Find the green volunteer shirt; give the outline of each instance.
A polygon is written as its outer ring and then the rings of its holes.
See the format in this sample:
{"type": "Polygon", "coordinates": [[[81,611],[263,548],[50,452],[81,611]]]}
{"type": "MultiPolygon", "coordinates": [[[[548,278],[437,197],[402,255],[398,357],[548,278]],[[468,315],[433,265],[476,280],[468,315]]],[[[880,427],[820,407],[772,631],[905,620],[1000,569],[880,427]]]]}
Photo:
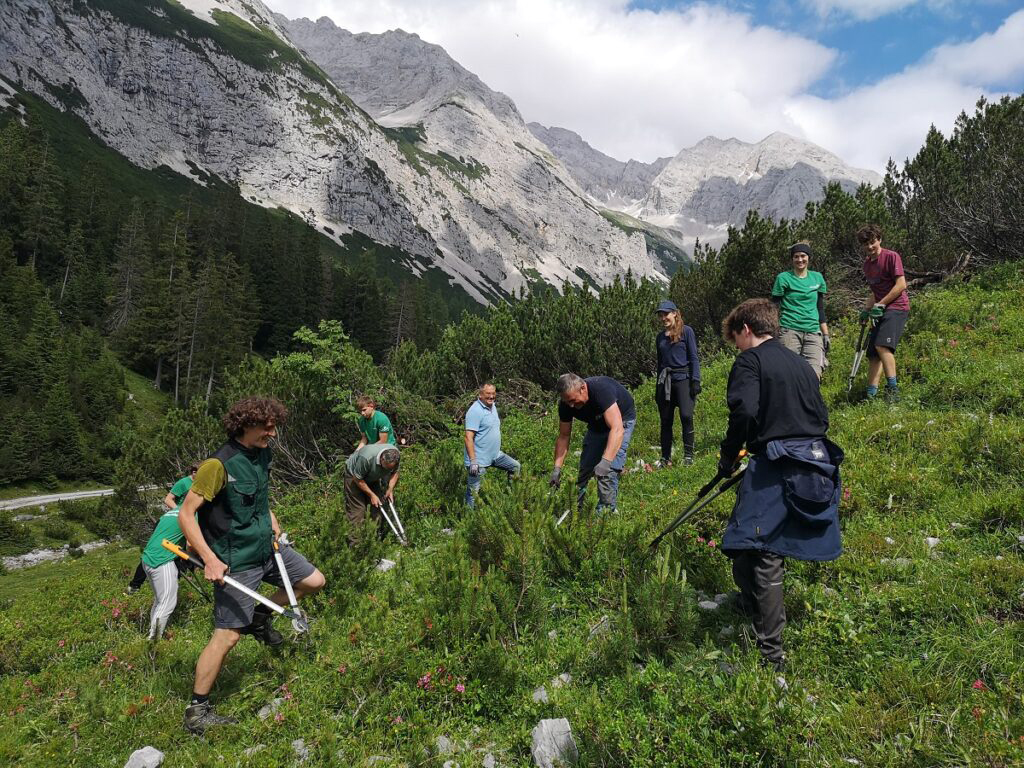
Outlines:
{"type": "Polygon", "coordinates": [[[188,492],[191,488],[193,483],[193,478],[189,475],[181,478],[171,487],[170,492],[174,497],[176,504],[180,506],[188,492]]]}
{"type": "Polygon", "coordinates": [[[395,446],[396,442],[391,423],[388,417],[379,410],[375,410],[370,419],[358,418],[358,427],[360,431],[366,438],[369,444],[378,442],[380,435],[387,434],[387,441],[390,445],[395,446]]]}
{"type": "Polygon", "coordinates": [[[177,545],[181,546],[185,538],[178,521],[179,509],[175,508],[162,515],[158,522],[143,551],[142,562],[151,568],[156,568],[173,560],[177,556],[162,546],[162,540],[167,539],[177,545]]]}
{"type": "Polygon", "coordinates": [[[346,470],[348,474],[367,483],[373,489],[383,489],[391,479],[393,471],[387,470],[379,464],[379,455],[385,451],[395,449],[389,444],[369,444],[351,454],[346,462],[346,470]]]}
{"type": "Polygon", "coordinates": [[[820,325],[817,307],[818,295],[827,293],[826,283],[821,273],[809,269],[807,275],[801,279],[790,270],[778,274],[772,289],[772,297],[782,297],[780,308],[780,325],[785,328],[807,332],[820,332],[820,325]]]}

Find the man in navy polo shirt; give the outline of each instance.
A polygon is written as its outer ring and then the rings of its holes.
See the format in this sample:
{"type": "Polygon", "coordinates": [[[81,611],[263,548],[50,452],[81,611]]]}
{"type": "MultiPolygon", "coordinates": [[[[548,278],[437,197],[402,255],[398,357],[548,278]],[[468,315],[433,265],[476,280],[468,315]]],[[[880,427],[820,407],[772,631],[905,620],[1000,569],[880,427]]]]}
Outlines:
{"type": "Polygon", "coordinates": [[[510,476],[519,475],[521,467],[519,462],[501,451],[500,419],[496,405],[496,387],[490,383],[486,383],[478,390],[478,397],[466,412],[465,419],[465,433],[464,464],[467,469],[467,485],[465,499],[466,504],[472,508],[481,483],[481,479],[487,468],[492,466],[507,472],[510,476]]]}
{"type": "Polygon", "coordinates": [[[636,413],[633,398],[623,385],[611,377],[597,376],[584,379],[570,372],[559,377],[556,388],[560,397],[559,412],[560,425],[554,453],[554,466],[550,479],[551,486],[556,488],[560,486],[562,467],[570,444],[573,418],[584,422],[589,426],[583,441],[577,484],[578,490],[578,503],[582,503],[590,476],[597,476],[599,510],[616,507],[619,475],[625,466],[626,454],[636,421],[636,413]]]}

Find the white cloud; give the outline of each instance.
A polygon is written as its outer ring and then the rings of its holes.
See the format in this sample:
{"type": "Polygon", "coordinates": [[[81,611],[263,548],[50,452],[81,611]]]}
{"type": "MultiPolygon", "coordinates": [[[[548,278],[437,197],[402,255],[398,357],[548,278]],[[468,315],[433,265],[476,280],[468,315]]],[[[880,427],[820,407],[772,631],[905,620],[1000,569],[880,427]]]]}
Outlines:
{"type": "Polygon", "coordinates": [[[682,11],[630,11],[626,0],[271,0],[271,6],[291,17],[328,15],[339,26],[354,31],[380,32],[398,27],[443,46],[455,59],[490,86],[511,96],[526,119],[576,130],[594,146],[618,158],[651,159],[672,154],[710,134],[754,141],[780,128],[795,131],[797,127],[781,119],[780,104],[809,87],[829,69],[836,52],[796,34],[754,25],[748,16],[699,3],[682,11]]]}
{"type": "Polygon", "coordinates": [[[839,98],[831,100],[806,95],[793,98],[787,107],[787,115],[801,127],[805,136],[831,149],[852,164],[881,170],[890,156],[899,163],[915,154],[922,144],[928,127],[933,124],[948,136],[958,115],[963,109],[970,113],[981,94],[993,99],[1015,85],[1018,91],[1024,76],[1024,11],[1019,11],[1006,19],[996,31],[962,44],[940,46],[917,64],[868,86],[858,88],[839,98]]]}
{"type": "MultiPolygon", "coordinates": [[[[329,16],[337,25],[355,32],[401,28],[438,44],[491,87],[510,95],[526,119],[575,130],[595,147],[615,157],[648,160],[672,154],[708,135],[757,141],[777,129],[816,142],[855,165],[882,171],[889,156],[899,159],[917,152],[930,123],[948,131],[959,111],[972,108],[979,95],[1017,88],[1024,74],[1024,11],[1014,14],[995,32],[966,43],[939,47],[913,67],[834,98],[813,97],[808,91],[827,74],[840,53],[794,33],[754,24],[749,15],[698,2],[681,10],[632,11],[627,0],[264,0],[290,18],[329,16]]],[[[880,14],[918,1],[933,4],[944,0],[803,0],[821,6],[824,12],[870,7],[880,14]]]]}

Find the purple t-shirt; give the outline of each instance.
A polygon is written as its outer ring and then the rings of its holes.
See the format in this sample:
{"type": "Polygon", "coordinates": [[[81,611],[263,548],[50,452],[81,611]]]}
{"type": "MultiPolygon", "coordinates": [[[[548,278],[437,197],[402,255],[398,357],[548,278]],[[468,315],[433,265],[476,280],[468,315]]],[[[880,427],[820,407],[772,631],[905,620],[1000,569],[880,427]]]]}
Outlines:
{"type": "MultiPolygon", "coordinates": [[[[904,271],[900,254],[894,251],[882,248],[877,260],[865,259],[863,263],[863,273],[876,301],[881,301],[892,289],[899,277],[904,276],[904,271]]],[[[909,310],[910,306],[908,293],[905,289],[899,296],[888,305],[888,309],[899,310],[909,310]]]]}

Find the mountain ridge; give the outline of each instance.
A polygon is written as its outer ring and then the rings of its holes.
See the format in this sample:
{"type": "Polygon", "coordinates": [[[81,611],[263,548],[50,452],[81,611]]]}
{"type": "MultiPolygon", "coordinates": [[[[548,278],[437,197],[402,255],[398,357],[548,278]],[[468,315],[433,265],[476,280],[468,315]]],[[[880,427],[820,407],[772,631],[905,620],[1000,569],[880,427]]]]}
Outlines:
{"type": "MultiPolygon", "coordinates": [[[[506,173],[494,174],[485,161],[417,141],[415,134],[381,127],[291,43],[277,21],[261,3],[236,0],[143,1],[99,0],[86,6],[66,0],[15,0],[0,7],[0,74],[63,109],[77,113],[101,139],[140,167],[168,166],[196,180],[211,173],[238,187],[248,200],[293,211],[333,237],[355,231],[407,253],[406,266],[413,275],[437,265],[482,304],[509,297],[538,277],[551,284],[586,282],[580,272],[599,285],[628,270],[639,276],[663,281],[667,277],[656,257],[649,254],[643,237],[616,229],[576,188],[569,175],[545,158],[540,144],[505,153],[506,173]]],[[[434,115],[460,109],[455,102],[435,108],[434,115]]]]}

